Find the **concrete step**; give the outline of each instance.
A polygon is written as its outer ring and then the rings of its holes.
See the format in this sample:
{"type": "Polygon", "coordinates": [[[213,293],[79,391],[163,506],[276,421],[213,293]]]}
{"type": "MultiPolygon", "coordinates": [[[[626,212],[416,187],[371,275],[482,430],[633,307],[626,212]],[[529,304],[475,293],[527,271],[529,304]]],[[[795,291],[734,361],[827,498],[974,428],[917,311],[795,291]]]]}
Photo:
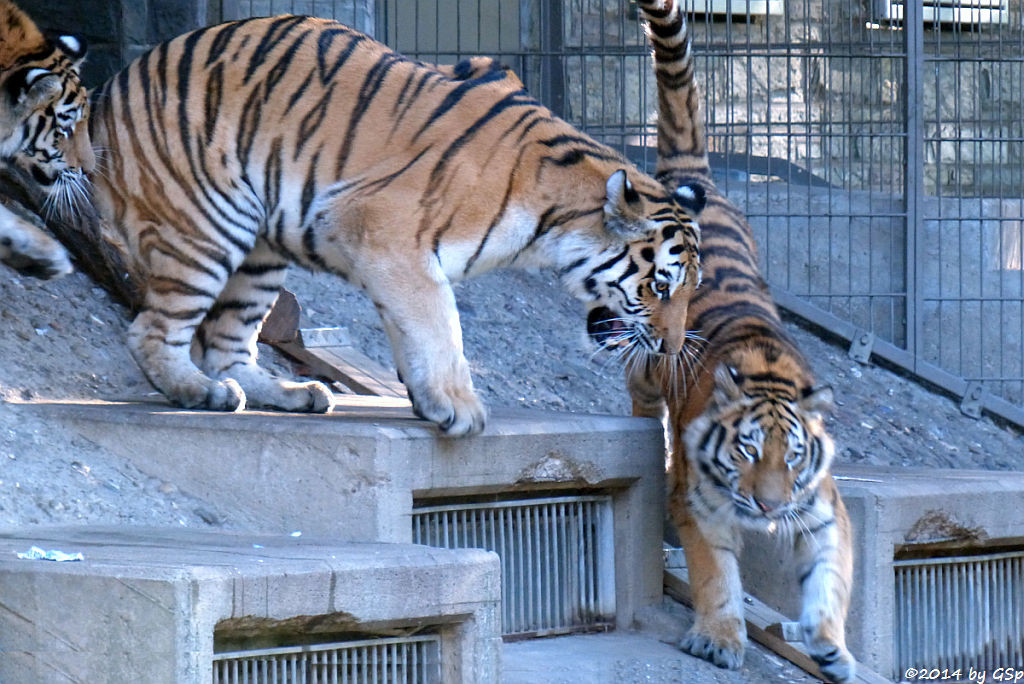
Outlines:
{"type": "MultiPolygon", "coordinates": [[[[655,420],[520,410],[494,410],[484,434],[457,440],[439,438],[436,426],[414,417],[407,403],[380,397],[340,395],[333,414],[317,416],[252,412],[233,414],[179,410],[159,403],[42,403],[11,406],[11,410],[33,412],[62,423],[159,480],[172,482],[183,492],[255,521],[261,531],[282,534],[297,530],[341,541],[412,542],[416,517],[449,505],[484,506],[496,501],[560,498],[564,495],[601,496],[608,502],[609,535],[592,540],[605,560],[599,573],[585,579],[601,588],[599,598],[578,611],[599,621],[629,626],[637,609],[660,600],[662,593],[662,522],[664,503],[662,427],[655,420]]],[[[520,544],[536,571],[577,583],[568,563],[539,564],[535,547],[520,544]]],[[[566,527],[542,515],[534,519],[546,540],[565,545],[566,527]]],[[[520,631],[553,632],[546,622],[527,620],[520,631]]],[[[565,612],[557,597],[546,596],[545,614],[565,612]]],[[[452,539],[451,546],[465,546],[472,542],[452,539]]],[[[523,575],[523,564],[513,570],[523,575]]]]}
{"type": "Polygon", "coordinates": [[[215,653],[315,642],[351,642],[359,636],[398,637],[428,634],[436,638],[439,652],[431,666],[442,682],[487,683],[498,679],[500,656],[500,571],[497,555],[476,549],[446,550],[405,544],[343,543],[326,539],[158,528],[41,528],[0,532],[0,682],[18,683],[41,682],[195,684],[213,681],[215,653]],[[18,558],[32,547],[82,555],[82,560],[62,562],[18,558]]]}
{"type": "Polygon", "coordinates": [[[693,623],[693,612],[680,604],[666,598],[661,604],[643,611],[632,629],[622,629],[606,633],[582,634],[505,643],[502,666],[502,684],[766,684],[771,683],[809,684],[820,681],[755,643],[748,644],[744,665],[738,670],[724,670],[678,650],[674,644],[693,623]]]}

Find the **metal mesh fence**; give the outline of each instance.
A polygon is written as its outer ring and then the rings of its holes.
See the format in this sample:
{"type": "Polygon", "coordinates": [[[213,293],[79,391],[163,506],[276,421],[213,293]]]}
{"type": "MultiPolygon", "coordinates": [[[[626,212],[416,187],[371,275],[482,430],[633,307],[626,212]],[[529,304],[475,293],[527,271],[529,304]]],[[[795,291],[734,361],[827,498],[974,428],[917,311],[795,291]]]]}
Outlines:
{"type": "MultiPolygon", "coordinates": [[[[1007,0],[685,0],[690,10],[709,135],[711,161],[720,187],[750,218],[761,252],[761,265],[780,304],[849,339],[875,339],[873,352],[1008,419],[1024,425],[1024,24],[1020,2],[1007,0]]],[[[534,95],[577,127],[625,152],[641,166],[653,165],[655,99],[648,50],[633,3],[625,0],[353,0],[342,2],[223,1],[235,11],[310,11],[351,21],[404,53],[425,61],[448,62],[476,54],[496,55],[513,67],[534,95]]]]}

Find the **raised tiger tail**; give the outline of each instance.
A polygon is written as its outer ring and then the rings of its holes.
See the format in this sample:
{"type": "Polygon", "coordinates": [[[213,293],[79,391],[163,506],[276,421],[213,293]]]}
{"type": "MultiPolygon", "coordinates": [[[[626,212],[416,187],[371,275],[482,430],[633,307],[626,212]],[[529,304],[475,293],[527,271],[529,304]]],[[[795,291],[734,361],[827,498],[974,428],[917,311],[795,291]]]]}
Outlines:
{"type": "Polygon", "coordinates": [[[706,129],[700,106],[701,92],[695,80],[695,69],[689,24],[678,0],[639,0],[638,4],[646,22],[646,32],[653,48],[653,55],[658,94],[658,156],[655,176],[667,186],[673,187],[695,177],[710,178],[710,168],[707,155],[706,129]]]}

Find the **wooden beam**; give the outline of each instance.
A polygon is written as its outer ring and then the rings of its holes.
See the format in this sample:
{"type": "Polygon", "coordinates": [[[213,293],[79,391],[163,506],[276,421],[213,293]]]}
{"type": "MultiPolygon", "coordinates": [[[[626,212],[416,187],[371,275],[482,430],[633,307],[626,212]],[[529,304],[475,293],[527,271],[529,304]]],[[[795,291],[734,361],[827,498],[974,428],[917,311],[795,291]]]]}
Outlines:
{"type": "Polygon", "coordinates": [[[299,328],[301,309],[294,294],[282,288],[274,306],[262,324],[259,340],[274,347],[308,368],[310,374],[341,384],[354,394],[370,396],[381,396],[407,400],[406,388],[391,371],[371,359],[354,347],[346,328],[299,328]]]}
{"type": "MultiPolygon", "coordinates": [[[[745,618],[749,638],[762,645],[816,677],[824,679],[818,667],[808,653],[801,639],[799,625],[790,620],[754,597],[745,594],[744,601],[745,618]]],[[[692,594],[688,578],[688,571],[684,568],[666,568],[664,575],[664,582],[666,593],[689,607],[693,607],[692,594]]],[[[892,680],[886,678],[869,669],[862,663],[858,661],[855,682],[862,684],[892,684],[892,680]]]]}

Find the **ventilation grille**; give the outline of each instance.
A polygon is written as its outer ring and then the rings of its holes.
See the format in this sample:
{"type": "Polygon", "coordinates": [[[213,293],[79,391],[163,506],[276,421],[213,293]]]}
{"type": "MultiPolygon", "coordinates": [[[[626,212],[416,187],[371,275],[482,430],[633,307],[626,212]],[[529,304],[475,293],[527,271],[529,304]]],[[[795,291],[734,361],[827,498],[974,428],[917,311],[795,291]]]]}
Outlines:
{"type": "Polygon", "coordinates": [[[1024,663],[1024,550],[1005,553],[933,559],[895,561],[896,633],[898,673],[910,667],[920,668],[993,670],[1007,665],[1024,663]]]}
{"type": "Polygon", "coordinates": [[[507,635],[542,635],[569,632],[612,624],[615,608],[612,501],[610,496],[575,496],[490,503],[417,507],[413,516],[413,543],[450,548],[480,548],[495,551],[501,559],[503,632],[507,635]]]}
{"type": "MultiPolygon", "coordinates": [[[[1007,0],[924,0],[921,10],[923,22],[930,24],[953,24],[970,25],[1004,23],[1008,22],[1007,0]]],[[[881,0],[881,11],[884,19],[895,22],[902,22],[905,9],[903,0],[881,0]]]]}
{"type": "Polygon", "coordinates": [[[239,651],[215,654],[213,658],[213,684],[441,684],[440,639],[437,635],[396,639],[365,640],[328,644],[239,651]]]}

